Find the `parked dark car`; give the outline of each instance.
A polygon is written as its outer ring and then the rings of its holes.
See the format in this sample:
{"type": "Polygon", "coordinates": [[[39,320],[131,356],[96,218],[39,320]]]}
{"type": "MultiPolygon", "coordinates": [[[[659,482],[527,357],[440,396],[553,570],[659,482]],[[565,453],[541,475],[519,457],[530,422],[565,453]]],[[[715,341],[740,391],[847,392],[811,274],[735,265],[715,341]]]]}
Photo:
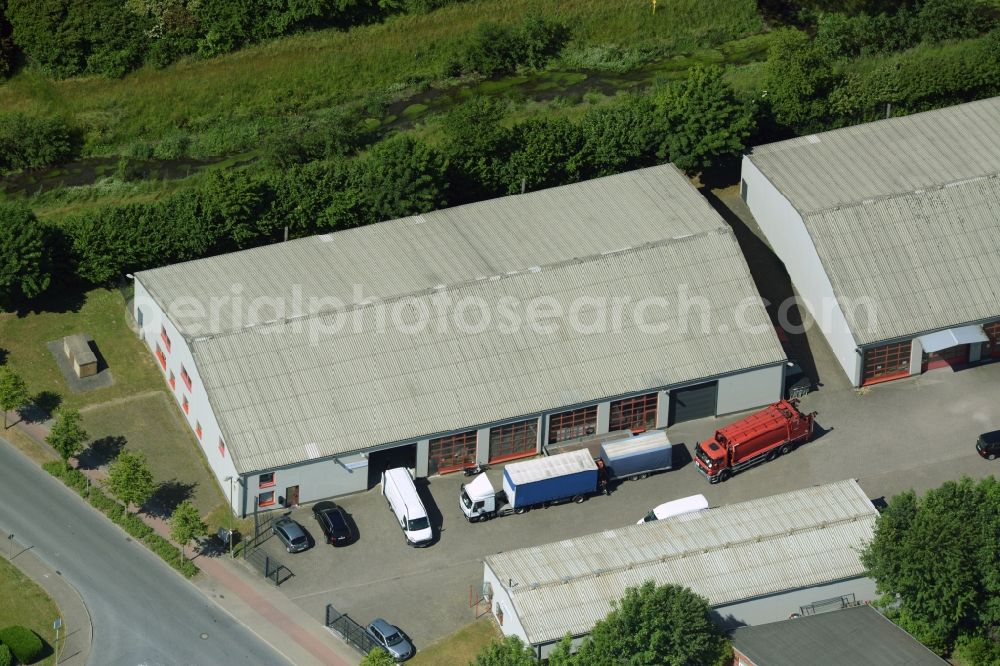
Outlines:
{"type": "Polygon", "coordinates": [[[351,523],[343,509],[333,502],[325,501],[316,504],[313,508],[313,514],[325,536],[327,543],[336,546],[346,545],[354,541],[356,535],[351,523]]]}
{"type": "Polygon", "coordinates": [[[395,661],[400,662],[410,658],[414,653],[414,647],[402,632],[395,626],[383,619],[379,618],[368,625],[366,631],[373,640],[381,647],[386,650],[395,661]]]}
{"type": "Polygon", "coordinates": [[[983,457],[989,460],[995,460],[1000,454],[1000,430],[996,430],[988,433],[983,433],[978,439],[976,445],[977,452],[983,457]]]}
{"type": "Polygon", "coordinates": [[[297,553],[306,550],[309,546],[309,539],[307,534],[303,527],[295,521],[289,518],[282,518],[274,523],[273,530],[274,533],[284,545],[287,553],[297,553]]]}

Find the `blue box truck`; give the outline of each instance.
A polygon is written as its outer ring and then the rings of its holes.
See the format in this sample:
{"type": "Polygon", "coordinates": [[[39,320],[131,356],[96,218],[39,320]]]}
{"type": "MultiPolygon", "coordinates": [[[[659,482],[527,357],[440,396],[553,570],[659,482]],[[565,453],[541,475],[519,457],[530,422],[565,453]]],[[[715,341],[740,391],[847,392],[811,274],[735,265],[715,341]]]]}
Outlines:
{"type": "Polygon", "coordinates": [[[469,521],[476,522],[513,513],[523,513],[531,508],[572,501],[581,502],[588,496],[599,492],[603,487],[599,466],[587,450],[580,450],[511,464],[505,467],[503,473],[503,490],[496,493],[485,473],[479,475],[472,482],[463,485],[460,494],[460,506],[469,521]]]}

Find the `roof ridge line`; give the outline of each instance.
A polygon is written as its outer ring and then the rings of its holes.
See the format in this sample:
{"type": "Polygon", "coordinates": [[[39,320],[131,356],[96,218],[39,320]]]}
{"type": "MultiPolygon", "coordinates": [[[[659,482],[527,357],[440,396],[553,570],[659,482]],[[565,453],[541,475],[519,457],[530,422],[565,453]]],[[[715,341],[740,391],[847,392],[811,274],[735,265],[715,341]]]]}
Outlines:
{"type": "Polygon", "coordinates": [[[823,529],[848,523],[853,523],[865,518],[869,518],[874,515],[866,512],[822,522],[805,527],[777,531],[736,541],[729,541],[723,544],[708,548],[698,548],[681,552],[676,554],[652,557],[582,574],[562,577],[557,580],[551,580],[543,582],[533,582],[526,584],[518,584],[511,592],[529,591],[562,585],[587,578],[625,571],[651,564],[673,561],[752,543],[759,543],[793,535],[823,529]]]}
{"type": "Polygon", "coordinates": [[[443,291],[459,290],[479,283],[504,279],[598,261],[607,257],[639,252],[712,235],[732,235],[732,229],[724,224],[715,228],[646,242],[639,245],[607,250],[546,264],[513,270],[507,272],[468,279],[446,285],[440,285],[380,298],[367,299],[360,302],[322,308],[314,312],[277,318],[262,322],[257,322],[237,328],[191,336],[188,341],[196,342],[235,335],[249,331],[276,325],[284,325],[292,322],[305,321],[332,314],[353,312],[380,304],[390,304],[409,298],[424,296],[443,291]]]}

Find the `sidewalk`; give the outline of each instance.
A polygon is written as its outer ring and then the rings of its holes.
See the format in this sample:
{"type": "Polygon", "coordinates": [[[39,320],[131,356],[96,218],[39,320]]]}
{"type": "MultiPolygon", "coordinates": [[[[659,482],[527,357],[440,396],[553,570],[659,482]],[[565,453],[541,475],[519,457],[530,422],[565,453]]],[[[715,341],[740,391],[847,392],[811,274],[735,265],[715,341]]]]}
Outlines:
{"type": "MultiPolygon", "coordinates": [[[[58,664],[64,666],[86,666],[91,650],[93,631],[90,614],[77,590],[61,577],[60,573],[46,564],[28,549],[14,538],[12,563],[27,576],[33,580],[52,598],[59,610],[63,624],[58,647],[58,664]]],[[[0,529],[0,540],[6,544],[9,535],[0,529]]]]}
{"type": "MultiPolygon", "coordinates": [[[[226,555],[218,557],[199,556],[193,559],[203,572],[191,582],[207,596],[297,666],[353,666],[360,662],[362,656],[323,625],[322,618],[312,617],[269,583],[226,555]]],[[[32,423],[14,426],[44,448],[56,454],[44,441],[49,429],[46,424],[32,423]]],[[[170,539],[169,526],[165,520],[139,513],[141,518],[163,537],[170,539]]],[[[100,470],[80,470],[94,482],[103,480],[105,473],[100,470]]],[[[60,664],[71,663],[60,659],[60,664]]]]}

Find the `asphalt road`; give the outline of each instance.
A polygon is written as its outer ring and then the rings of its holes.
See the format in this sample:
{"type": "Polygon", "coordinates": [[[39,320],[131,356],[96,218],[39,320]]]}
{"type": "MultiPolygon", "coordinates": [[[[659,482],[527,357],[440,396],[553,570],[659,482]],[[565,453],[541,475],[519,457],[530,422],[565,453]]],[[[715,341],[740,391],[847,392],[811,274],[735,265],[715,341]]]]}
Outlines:
{"type": "Polygon", "coordinates": [[[74,493],[15,451],[9,443],[0,438],[0,526],[14,534],[20,543],[29,544],[35,554],[62,574],[80,592],[92,616],[94,634],[90,664],[95,666],[222,665],[287,665],[284,659],[151,553],[79,499],[74,493]]]}

